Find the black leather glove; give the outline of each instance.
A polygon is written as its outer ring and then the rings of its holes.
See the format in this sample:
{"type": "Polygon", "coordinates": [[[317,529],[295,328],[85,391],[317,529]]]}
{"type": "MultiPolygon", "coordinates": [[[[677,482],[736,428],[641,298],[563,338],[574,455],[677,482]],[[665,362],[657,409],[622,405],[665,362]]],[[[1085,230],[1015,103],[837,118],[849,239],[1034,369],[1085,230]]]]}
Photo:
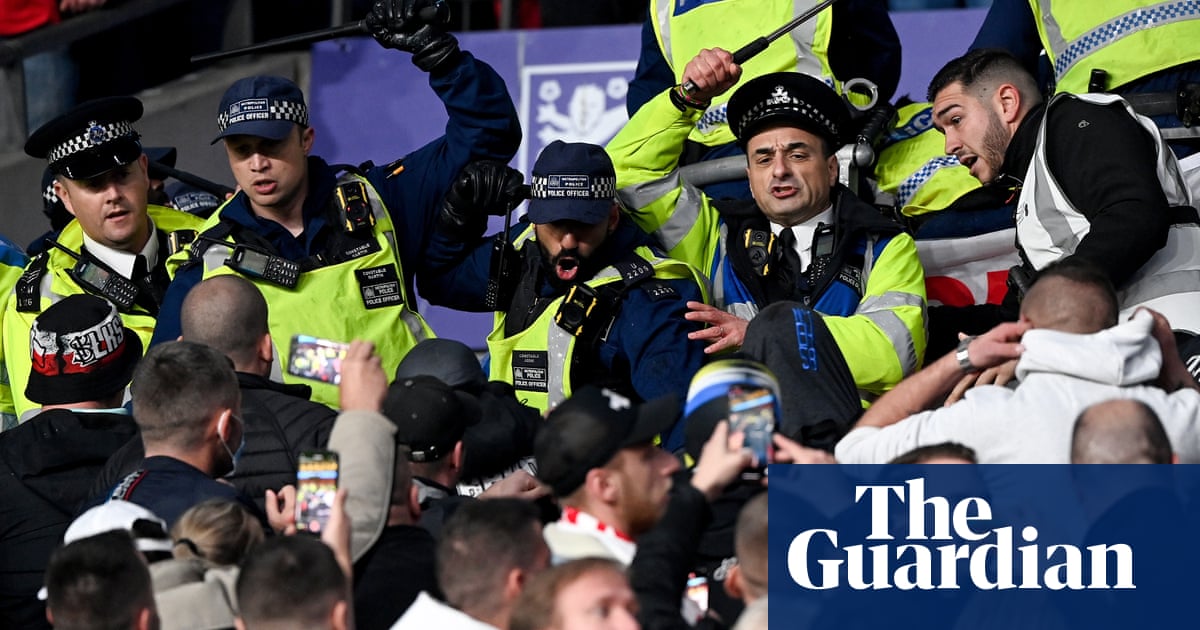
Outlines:
{"type": "Polygon", "coordinates": [[[529,196],[529,188],[523,182],[523,174],[502,163],[493,161],[477,161],[465,166],[447,193],[439,217],[439,227],[451,235],[467,237],[483,234],[487,215],[504,216],[529,196]]]}
{"type": "Polygon", "coordinates": [[[382,46],[412,53],[414,64],[423,71],[432,72],[449,66],[459,57],[458,39],[443,30],[449,20],[449,10],[444,0],[376,0],[365,20],[368,31],[382,46]]]}

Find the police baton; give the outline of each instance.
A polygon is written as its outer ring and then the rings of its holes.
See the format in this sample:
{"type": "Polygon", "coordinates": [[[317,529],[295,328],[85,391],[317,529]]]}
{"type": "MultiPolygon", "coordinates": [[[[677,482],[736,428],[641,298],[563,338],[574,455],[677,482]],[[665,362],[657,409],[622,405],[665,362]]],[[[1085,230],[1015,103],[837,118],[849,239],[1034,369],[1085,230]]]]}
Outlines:
{"type": "MultiPolygon", "coordinates": [[[[226,51],[220,51],[193,56],[189,59],[193,64],[224,59],[259,52],[267,52],[299,45],[309,44],[343,37],[370,34],[367,21],[363,19],[353,23],[301,33],[226,51]]],[[[448,5],[442,0],[438,0],[420,9],[417,13],[417,17],[421,24],[440,25],[448,24],[450,16],[448,5]]]]}
{"type": "Polygon", "coordinates": [[[179,170],[158,162],[150,161],[150,165],[163,174],[207,192],[211,193],[223,201],[227,194],[232,194],[234,189],[187,172],[179,170]]]}
{"type": "MultiPolygon", "coordinates": [[[[733,62],[740,65],[767,49],[770,43],[799,26],[836,2],[838,0],[824,0],[798,16],[780,28],[767,35],[754,40],[732,53],[733,62]]],[[[696,91],[697,87],[690,79],[682,85],[683,91],[690,96],[696,91]]]]}

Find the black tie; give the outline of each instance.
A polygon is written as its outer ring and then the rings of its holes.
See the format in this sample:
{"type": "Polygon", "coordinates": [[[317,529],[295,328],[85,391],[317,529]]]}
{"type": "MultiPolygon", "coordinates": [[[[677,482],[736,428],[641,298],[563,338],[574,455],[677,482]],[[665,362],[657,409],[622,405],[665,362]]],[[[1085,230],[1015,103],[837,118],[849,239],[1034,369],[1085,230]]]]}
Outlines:
{"type": "Polygon", "coordinates": [[[785,227],[781,232],[775,245],[778,254],[776,259],[778,267],[777,272],[778,283],[784,294],[790,298],[794,293],[802,276],[803,263],[795,247],[797,243],[793,228],[785,227]]]}
{"type": "Polygon", "coordinates": [[[140,254],[135,257],[132,273],[132,279],[135,283],[142,284],[149,284],[150,281],[147,260],[143,255],[140,254]]]}

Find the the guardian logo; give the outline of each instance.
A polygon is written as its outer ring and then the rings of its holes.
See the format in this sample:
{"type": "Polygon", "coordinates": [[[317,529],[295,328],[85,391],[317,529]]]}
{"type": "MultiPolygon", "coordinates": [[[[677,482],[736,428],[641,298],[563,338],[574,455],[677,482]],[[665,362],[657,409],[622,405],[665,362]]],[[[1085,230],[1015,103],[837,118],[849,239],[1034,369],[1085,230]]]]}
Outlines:
{"type": "Polygon", "coordinates": [[[899,485],[855,485],[854,502],[870,506],[870,532],[865,540],[884,541],[876,545],[853,544],[840,548],[836,529],[808,529],[793,538],[787,548],[787,569],[791,580],[804,589],[825,590],[846,586],[855,590],[932,590],[972,588],[988,590],[1020,589],[1079,590],[1136,589],[1133,579],[1133,550],[1129,544],[1095,544],[1082,548],[1068,544],[1040,544],[1038,531],[1033,525],[1021,527],[1018,535],[1011,524],[992,528],[992,507],[984,498],[970,497],[953,502],[942,496],[926,497],[924,479],[916,478],[899,485]],[[901,504],[908,514],[893,513],[894,503],[901,504]]]}

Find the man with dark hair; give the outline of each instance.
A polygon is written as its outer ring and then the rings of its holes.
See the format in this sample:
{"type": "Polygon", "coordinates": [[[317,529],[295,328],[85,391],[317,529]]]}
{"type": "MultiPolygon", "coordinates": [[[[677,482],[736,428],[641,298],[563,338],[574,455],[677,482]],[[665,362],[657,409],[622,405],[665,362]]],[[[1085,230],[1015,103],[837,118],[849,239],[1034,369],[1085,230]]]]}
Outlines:
{"type": "Polygon", "coordinates": [[[638,603],[621,564],[610,559],[591,557],[578,559],[547,570],[532,580],[517,603],[510,630],[584,630],[595,626],[597,611],[603,611],[604,627],[613,630],[637,630],[641,627],[637,621],[638,603]]]}
{"type": "Polygon", "coordinates": [[[5,474],[0,475],[0,532],[0,617],[19,627],[38,627],[44,616],[43,606],[34,598],[48,556],[59,543],[72,515],[90,494],[91,484],[110,456],[129,442],[139,442],[135,422],[121,406],[122,396],[141,354],[141,341],[132,330],[124,326],[116,308],[104,299],[89,295],[70,295],[49,307],[34,320],[26,346],[33,360],[24,393],[27,399],[42,406],[40,412],[25,422],[0,434],[0,461],[4,462],[5,474]]]}
{"type": "Polygon", "coordinates": [[[395,626],[394,630],[415,630],[427,628],[449,628],[506,629],[517,597],[530,578],[549,565],[549,551],[542,537],[538,509],[531,503],[517,498],[466,502],[447,520],[437,549],[438,583],[446,599],[444,604],[423,592],[395,626]]]}
{"type": "Polygon", "coordinates": [[[1172,464],[1175,460],[1169,438],[1158,416],[1150,406],[1139,400],[1117,399],[1094,404],[1083,411],[1075,422],[1071,445],[1071,463],[1092,464],[1172,464]]]}
{"type": "Polygon", "coordinates": [[[1023,299],[1019,322],[1005,323],[980,336],[965,338],[956,352],[948,353],[877,400],[834,451],[839,463],[882,463],[916,447],[952,441],[974,449],[981,463],[1068,463],[1072,420],[1090,404],[1113,398],[1135,399],[1146,403],[1162,417],[1167,431],[1185,461],[1200,461],[1200,392],[1178,356],[1169,326],[1162,316],[1147,309],[1139,310],[1131,319],[1118,325],[1116,296],[1104,273],[1075,258],[1046,267],[1023,299]],[[940,406],[942,399],[964,375],[1019,358],[1015,371],[1020,382],[1015,388],[984,386],[971,389],[965,398],[949,406],[940,406]]]}
{"type": "MultiPolygon", "coordinates": [[[[298,456],[302,451],[325,448],[337,413],[326,406],[309,401],[311,388],[302,384],[286,385],[269,379],[275,352],[267,327],[268,311],[265,300],[254,285],[239,276],[225,275],[202,281],[185,299],[182,310],[182,339],[219,350],[232,361],[241,395],[241,418],[245,424],[245,448],[236,470],[225,478],[262,508],[266,489],[277,491],[285,485],[295,482],[298,456]]],[[[132,442],[116,455],[104,471],[102,487],[109,487],[113,481],[134,471],[143,456],[140,442],[132,442]]]]}
{"type": "Polygon", "coordinates": [[[656,236],[671,255],[700,268],[711,281],[712,305],[690,304],[689,320],[710,324],[691,336],[706,342],[708,354],[743,346],[745,354],[766,364],[784,380],[792,380],[783,366],[804,363],[808,368],[795,375],[815,382],[797,382],[784,400],[782,432],[811,446],[829,449],[871,400],[920,366],[926,343],[924,275],[912,237],[839,182],[840,164],[835,152],[852,137],[850,115],[844,100],[822,80],[799,72],[775,72],[758,76],[736,87],[726,109],[730,130],[747,157],[746,170],[753,201],[713,200],[679,176],[678,164],[685,139],[706,114],[706,107],[737,85],[743,71],[726,49],[702,49],[681,72],[681,83],[692,82],[697,88],[686,95],[679,87],[663,91],[644,105],[608,146],[616,167],[620,199],[638,226],[656,236]],[[752,321],[770,333],[748,337],[752,321]],[[830,419],[829,428],[813,426],[830,419]],[[777,362],[772,354],[787,354],[777,362]]]}
{"type": "MultiPolygon", "coordinates": [[[[539,479],[550,487],[564,509],[561,519],[546,526],[543,532],[556,564],[589,555],[611,558],[627,566],[634,560],[638,538],[652,530],[669,511],[678,527],[698,529],[687,533],[687,540],[693,540],[709,518],[707,502],[720,494],[739,472],[750,464],[751,457],[746,450],[729,450],[726,443],[706,446],[688,482],[672,490],[674,474],[680,469],[679,459],[654,444],[654,437],[679,417],[679,403],[670,395],[638,405],[611,390],[587,386],[550,412],[534,443],[539,479]]],[[[726,431],[715,432],[709,443],[723,441],[726,431]]],[[[684,538],[679,531],[675,543],[684,538]]]]}
{"type": "Polygon", "coordinates": [[[314,537],[297,535],[271,538],[254,547],[242,562],[236,588],[239,614],[236,623],[238,630],[298,628],[329,630],[346,630],[354,628],[350,603],[348,580],[331,549],[314,537]]]}
{"type": "MultiPolygon", "coordinates": [[[[471,311],[495,310],[497,324],[488,338],[491,379],[512,383],[520,400],[545,413],[585,385],[604,386],[636,400],[649,400],[671,392],[682,398],[692,375],[704,361],[703,345],[688,336],[700,327],[686,320],[687,303],[706,301],[701,273],[689,264],[660,256],[645,233],[623,217],[617,198],[614,165],[602,146],[554,141],[542,150],[534,164],[526,218],[507,233],[484,238],[487,212],[502,213],[520,201],[521,173],[493,163],[470,164],[447,196],[429,254],[434,272],[422,279],[419,289],[433,303],[471,311]],[[510,242],[505,277],[493,276],[493,244],[496,238],[510,242]]],[[[669,450],[682,446],[682,426],[664,428],[663,442],[669,450]]]]}
{"type": "Polygon", "coordinates": [[[148,569],[127,531],[111,531],[72,542],[56,550],[51,556],[46,573],[47,605],[46,617],[56,629],[67,630],[157,630],[159,623],[148,569]]]}
{"type": "Polygon", "coordinates": [[[1200,330],[1200,284],[1194,280],[1200,269],[1200,226],[1192,198],[1177,161],[1152,121],[1135,113],[1130,105],[1114,94],[1058,94],[1045,103],[1033,78],[1011,54],[996,50],[975,50],[944,65],[928,87],[935,125],[945,133],[945,152],[956,157],[983,185],[997,187],[1016,196],[1017,243],[1024,262],[1010,283],[1023,292],[1030,276],[1057,260],[1076,258],[1098,267],[1119,291],[1121,315],[1126,317],[1141,305],[1162,313],[1181,339],[1180,350],[1194,376],[1200,368],[1200,344],[1194,337],[1200,330]]]}
{"type": "Polygon", "coordinates": [[[193,238],[202,221],[194,216],[148,202],[149,162],[133,125],[143,114],[143,104],[130,96],[116,96],[83,103],[33,131],[24,147],[29,156],[45,159],[54,176],[51,187],[72,218],[55,238],[57,245],[31,259],[4,309],[2,331],[6,365],[12,386],[11,399],[0,399],[0,412],[25,417],[35,405],[23,397],[31,358],[26,343],[34,317],[68,295],[91,294],[108,300],[117,306],[125,325],[139,336],[145,349],[153,332],[169,281],[165,263],[178,243],[193,238]]]}
{"type": "Polygon", "coordinates": [[[156,346],[142,359],[134,373],[132,389],[134,417],[141,432],[145,456],[138,469],[121,480],[102,500],[110,498],[124,499],[148,508],[171,525],[188,508],[210,497],[242,501],[251,512],[265,521],[261,511],[231,485],[215,481],[235,470],[244,442],[244,426],[239,417],[240,397],[236,377],[229,359],[216,350],[196,343],[181,341],[156,346]]]}
{"type": "MultiPolygon", "coordinates": [[[[277,347],[287,348],[294,333],[345,342],[358,337],[375,342],[389,374],[409,349],[433,333],[417,311],[411,282],[426,269],[427,242],[443,198],[463,167],[474,160],[509,161],[520,145],[520,122],[503,80],[491,67],[460,48],[456,37],[446,31],[447,3],[431,0],[380,0],[373,3],[364,24],[382,47],[410,53],[413,64],[428,74],[430,88],[443,103],[448,120],[443,135],[389,164],[347,169],[331,165],[312,153],[316,137],[303,92],[292,80],[273,76],[250,76],[236,81],[223,95],[216,121],[219,132],[212,142],[222,142],[239,191],[200,228],[208,240],[198,240],[189,251],[171,258],[172,281],[154,343],[177,336],[179,308],[187,292],[204,278],[235,272],[253,281],[271,306],[270,330],[277,347]],[[336,311],[316,306],[336,302],[336,311]]],[[[313,400],[336,408],[339,396],[334,384],[311,380],[313,400]]],[[[298,377],[284,373],[285,382],[296,382],[298,377]]]]}

